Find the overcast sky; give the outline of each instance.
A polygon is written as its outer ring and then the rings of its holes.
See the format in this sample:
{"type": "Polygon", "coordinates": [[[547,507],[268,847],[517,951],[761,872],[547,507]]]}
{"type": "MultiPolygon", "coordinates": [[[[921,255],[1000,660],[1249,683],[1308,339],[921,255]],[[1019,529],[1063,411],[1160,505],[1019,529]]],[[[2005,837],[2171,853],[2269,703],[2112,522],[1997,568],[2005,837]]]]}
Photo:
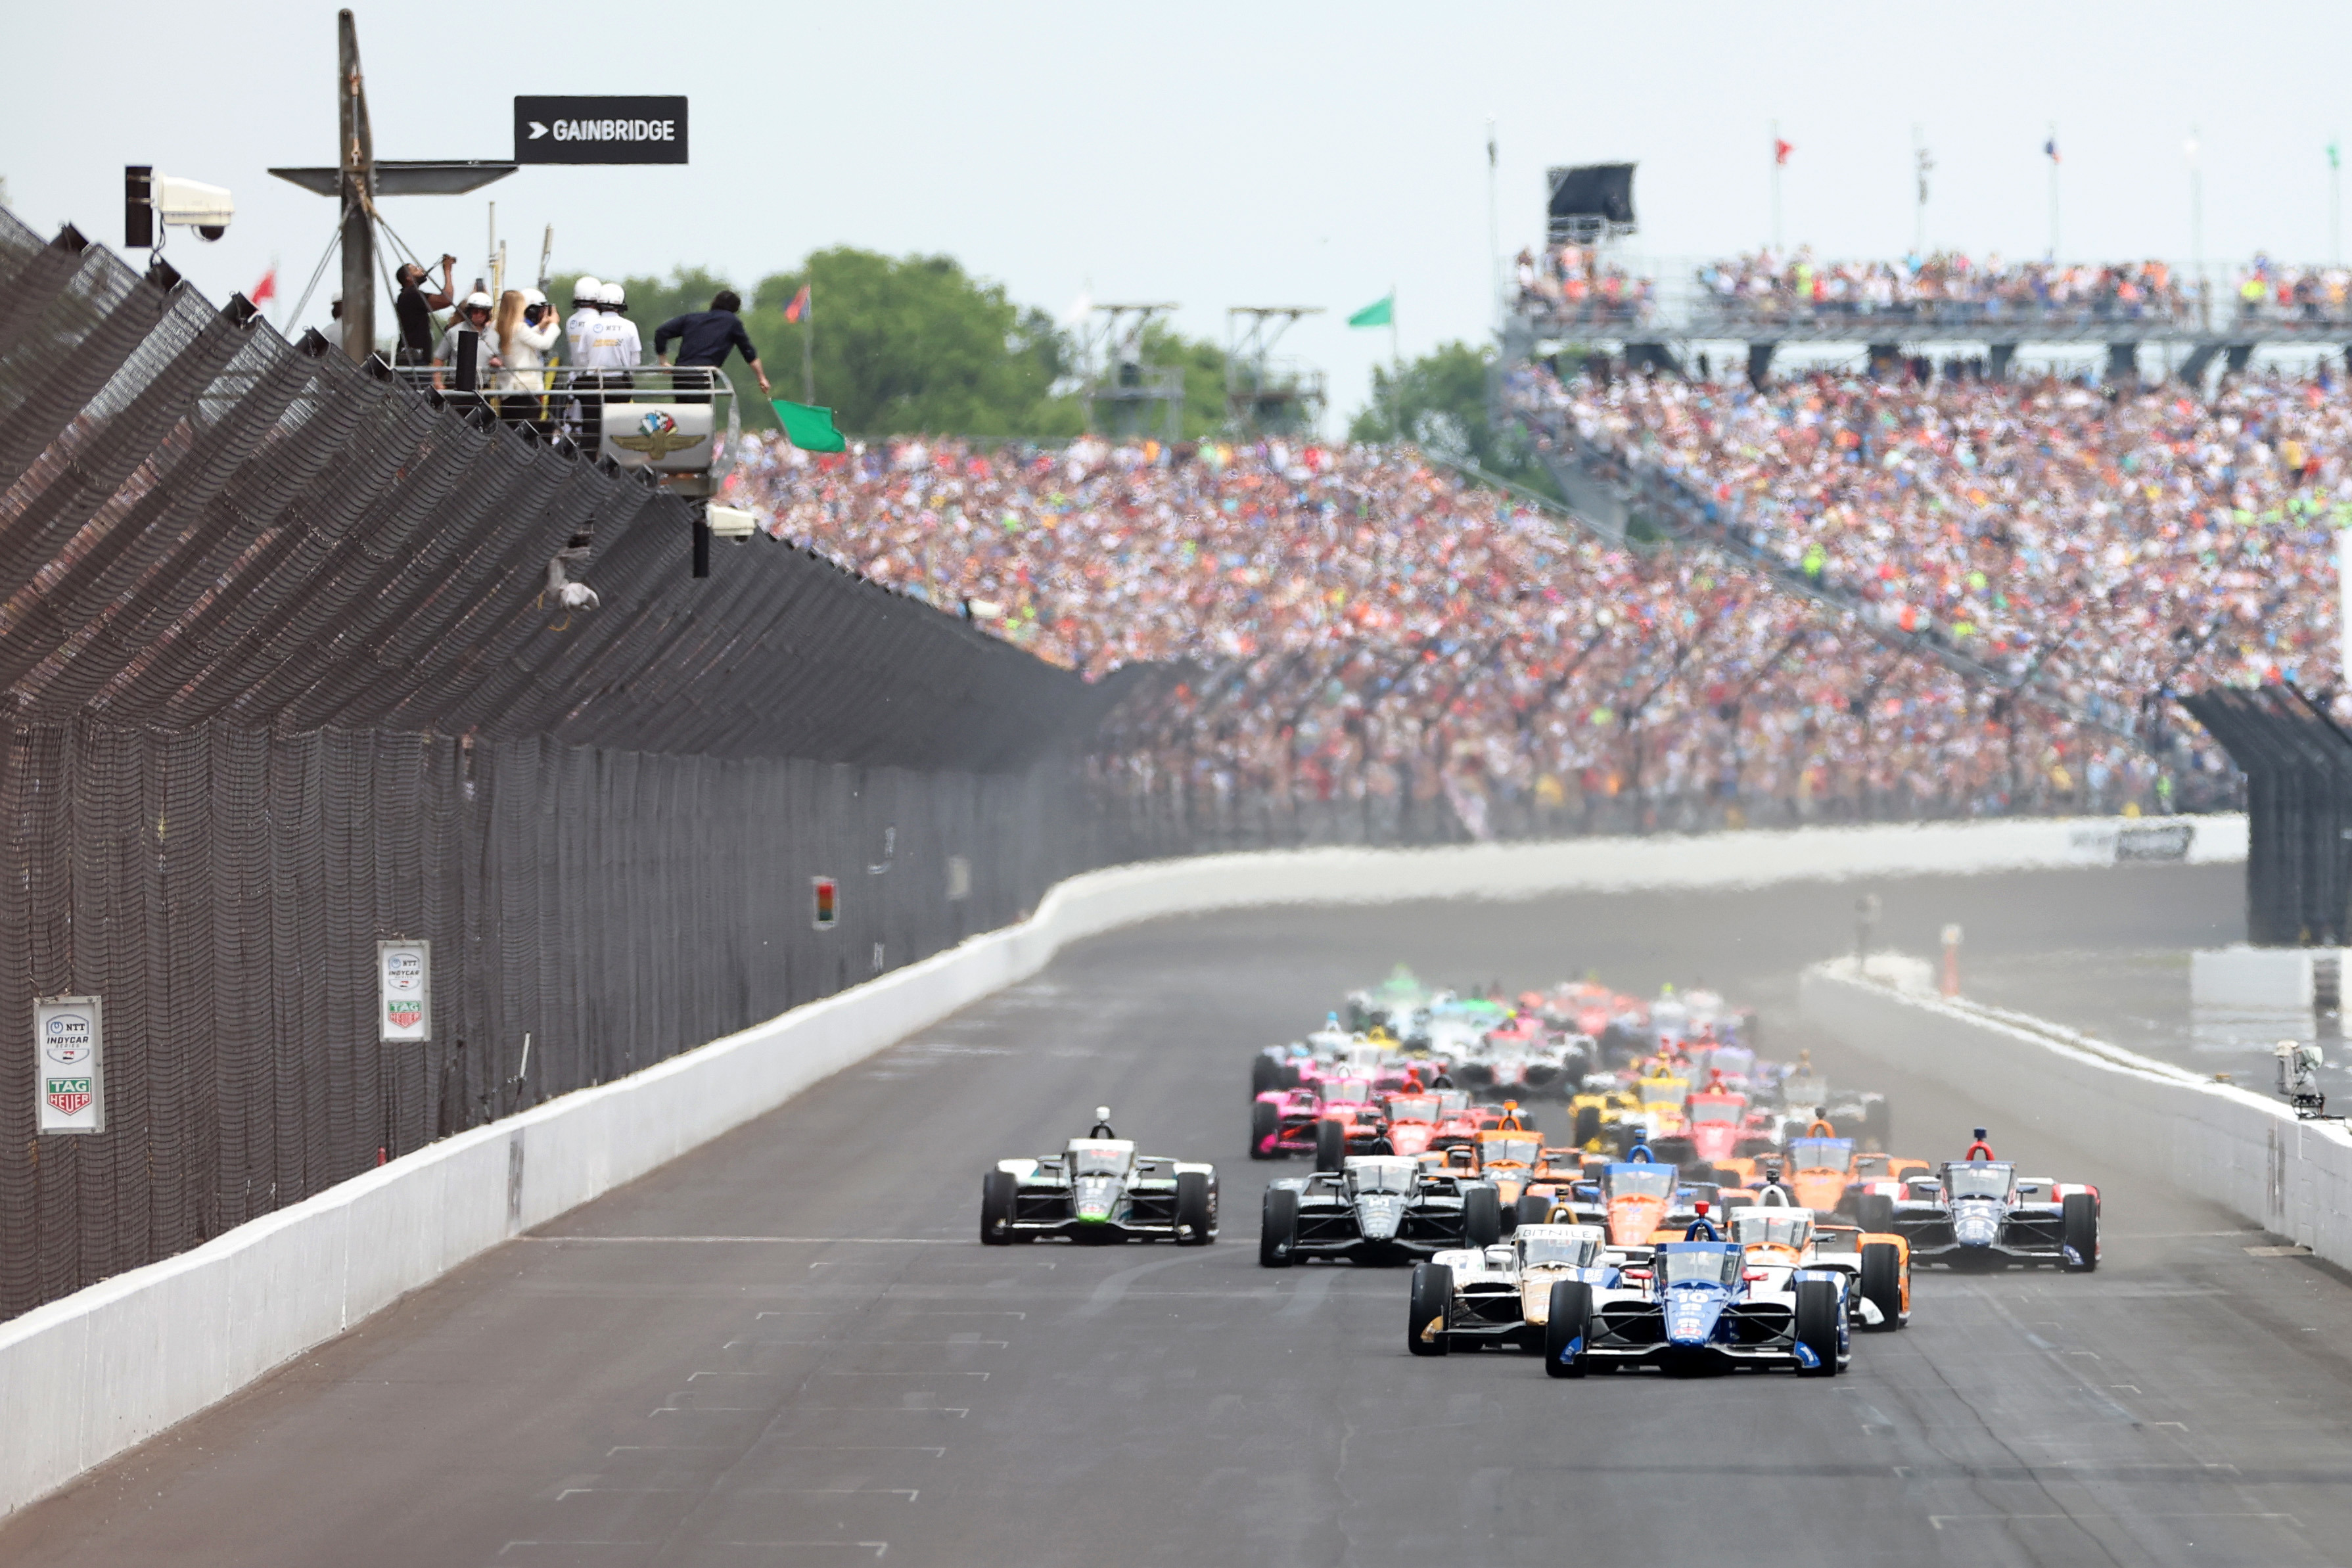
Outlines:
{"type": "MultiPolygon", "coordinates": [[[[1490,329],[1486,121],[1496,122],[1502,239],[1507,251],[1538,236],[1548,164],[1633,159],[1643,253],[1676,259],[1727,253],[1769,238],[1771,126],[1796,146],[1784,175],[1785,235],[1830,255],[1895,256],[1912,242],[1914,127],[1933,152],[1930,243],[2035,256],[2050,245],[2045,139],[2054,121],[2062,158],[2062,248],[2074,257],[2189,257],[2191,126],[2201,142],[2204,255],[2218,267],[2256,251],[2325,261],[2332,245],[2326,145],[2343,128],[2352,5],[1269,5],[667,4],[572,0],[562,5],[360,6],[361,44],[380,157],[508,157],[513,93],[688,93],[694,163],[685,169],[527,169],[475,196],[394,200],[388,216],[418,250],[454,250],[477,272],[492,197],[512,255],[535,260],[543,225],[555,225],[555,268],[619,275],[698,262],[747,282],[826,245],[945,253],[1059,315],[1077,298],[1181,300],[1184,329],[1222,340],[1228,304],[1320,304],[1289,346],[1330,371],[1339,412],[1357,406],[1388,334],[1345,329],[1344,316],[1396,287],[1404,353],[1490,329]]],[[[239,218],[217,245],[174,234],[170,259],[215,299],[252,286],[275,258],[289,308],[328,242],[332,204],[267,176],[268,165],[333,161],[335,7],[291,0],[81,2],[10,26],[9,89],[0,96],[0,168],[13,209],[45,233],[67,219],[119,246],[121,165],[136,162],[233,188],[239,218]]]]}

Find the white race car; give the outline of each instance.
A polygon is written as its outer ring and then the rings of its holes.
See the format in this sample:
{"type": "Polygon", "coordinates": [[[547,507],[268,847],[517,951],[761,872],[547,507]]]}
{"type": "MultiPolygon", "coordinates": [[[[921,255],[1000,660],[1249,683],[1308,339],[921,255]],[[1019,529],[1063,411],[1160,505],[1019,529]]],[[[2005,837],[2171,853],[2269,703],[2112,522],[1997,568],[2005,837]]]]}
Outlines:
{"type": "Polygon", "coordinates": [[[981,1239],[991,1246],[1047,1237],[1079,1241],[1172,1240],[1181,1245],[1205,1245],[1216,1239],[1218,1187],[1214,1165],[1139,1154],[1133,1141],[1108,1137],[1070,1139],[1060,1155],[1003,1160],[983,1176],[981,1239]]]}
{"type": "Polygon", "coordinates": [[[1578,1280],[1601,1291],[1620,1289],[1618,1258],[1608,1251],[1604,1232],[1597,1226],[1521,1224],[1509,1240],[1485,1247],[1443,1250],[1415,1268],[1412,1282],[1407,1346],[1412,1354],[1445,1355],[1452,1349],[1497,1345],[1540,1351],[1554,1283],[1578,1280]]]}

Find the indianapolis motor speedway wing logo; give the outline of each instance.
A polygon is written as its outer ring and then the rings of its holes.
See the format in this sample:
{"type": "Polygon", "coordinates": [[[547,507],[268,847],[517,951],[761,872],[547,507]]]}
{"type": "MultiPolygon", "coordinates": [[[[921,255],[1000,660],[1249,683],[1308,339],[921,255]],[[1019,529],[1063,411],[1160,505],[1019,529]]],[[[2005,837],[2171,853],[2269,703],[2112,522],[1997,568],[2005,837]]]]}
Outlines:
{"type": "Polygon", "coordinates": [[[650,460],[658,461],[673,453],[700,445],[707,437],[679,432],[674,418],[663,409],[646,411],[639,422],[640,433],[632,435],[614,434],[609,437],[614,446],[646,454],[650,460]]]}

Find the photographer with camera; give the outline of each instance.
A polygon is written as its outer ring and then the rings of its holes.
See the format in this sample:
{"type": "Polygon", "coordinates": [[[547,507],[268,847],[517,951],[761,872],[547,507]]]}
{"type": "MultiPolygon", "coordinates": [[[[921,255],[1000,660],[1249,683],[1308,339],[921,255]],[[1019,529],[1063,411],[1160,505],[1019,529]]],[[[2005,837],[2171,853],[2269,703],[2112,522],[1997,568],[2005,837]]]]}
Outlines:
{"type": "Polygon", "coordinates": [[[398,331],[394,363],[404,365],[423,365],[428,363],[435,342],[432,312],[449,308],[455,296],[449,275],[457,258],[445,254],[440,259],[441,285],[437,293],[425,291],[433,279],[429,270],[413,262],[404,264],[394,274],[399,288],[394,305],[398,331]]]}
{"type": "Polygon", "coordinates": [[[509,422],[544,427],[547,354],[562,334],[562,328],[544,293],[534,288],[505,291],[500,298],[495,324],[501,366],[495,379],[501,417],[509,422]]]}

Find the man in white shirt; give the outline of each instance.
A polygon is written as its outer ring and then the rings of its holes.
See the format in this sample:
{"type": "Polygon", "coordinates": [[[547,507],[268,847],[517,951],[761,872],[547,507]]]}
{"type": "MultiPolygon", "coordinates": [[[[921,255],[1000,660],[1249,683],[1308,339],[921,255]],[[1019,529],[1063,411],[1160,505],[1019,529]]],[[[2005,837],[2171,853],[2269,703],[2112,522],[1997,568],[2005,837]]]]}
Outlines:
{"type": "Polygon", "coordinates": [[[621,312],[625,301],[625,291],[618,283],[604,283],[597,291],[598,312],[593,320],[583,323],[573,343],[575,371],[573,385],[582,390],[583,434],[592,449],[600,443],[603,410],[605,404],[627,401],[626,394],[634,384],[631,373],[642,361],[643,352],[637,327],[621,312]]]}

